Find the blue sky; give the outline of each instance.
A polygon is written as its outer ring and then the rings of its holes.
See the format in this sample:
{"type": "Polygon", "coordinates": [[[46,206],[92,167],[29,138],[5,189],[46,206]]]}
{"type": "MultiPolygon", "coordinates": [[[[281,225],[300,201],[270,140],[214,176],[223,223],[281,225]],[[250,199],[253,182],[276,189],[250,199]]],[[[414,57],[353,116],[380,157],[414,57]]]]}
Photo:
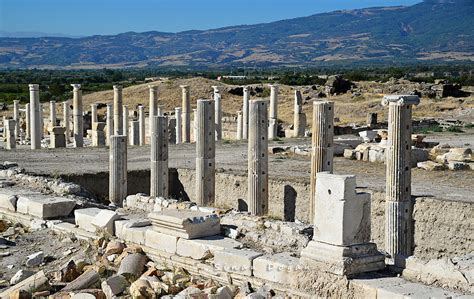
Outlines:
{"type": "Polygon", "coordinates": [[[20,31],[54,33],[59,33],[75,35],[112,34],[130,31],[140,32],[153,30],[168,32],[175,32],[193,29],[207,29],[233,25],[262,23],[342,9],[349,9],[378,6],[411,5],[422,1],[420,0],[237,0],[108,0],[0,0],[0,31],[20,31]]]}

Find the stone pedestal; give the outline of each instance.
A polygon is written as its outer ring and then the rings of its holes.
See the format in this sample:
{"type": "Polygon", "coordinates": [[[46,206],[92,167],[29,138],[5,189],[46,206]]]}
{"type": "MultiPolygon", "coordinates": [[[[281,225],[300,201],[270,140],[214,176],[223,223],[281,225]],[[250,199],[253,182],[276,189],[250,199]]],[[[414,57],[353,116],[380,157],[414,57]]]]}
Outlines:
{"type": "MultiPolygon", "coordinates": [[[[181,108],[176,106],[175,111],[176,126],[175,133],[175,142],[176,144],[180,144],[182,140],[182,135],[181,137],[182,130],[181,132],[182,123],[182,119],[181,108]]],[[[193,128],[194,130],[194,126],[193,124],[193,128]]],[[[193,136],[195,134],[194,132],[193,136]]]]}
{"type": "Polygon", "coordinates": [[[197,105],[197,118],[196,163],[196,203],[201,206],[209,206],[214,204],[215,198],[215,122],[214,117],[215,113],[214,108],[214,101],[210,100],[198,100],[197,105]]]}
{"type": "Polygon", "coordinates": [[[370,219],[370,193],[356,193],[356,177],[349,175],[335,175],[325,172],[319,172],[317,176],[317,192],[314,201],[315,211],[314,220],[314,232],[313,239],[301,253],[301,260],[303,264],[313,265],[325,271],[340,275],[352,275],[365,272],[381,270],[385,267],[384,256],[378,252],[375,244],[370,242],[370,234],[371,228],[370,219]]]}
{"type": "Polygon", "coordinates": [[[114,123],[113,112],[113,104],[109,103],[108,102],[106,109],[106,145],[110,145],[110,138],[113,134],[114,123]]]}
{"type": "Polygon", "coordinates": [[[389,106],[388,128],[388,139],[386,151],[386,198],[385,221],[385,250],[389,255],[387,260],[387,264],[404,269],[406,257],[412,255],[413,249],[413,205],[411,199],[411,144],[412,122],[412,105],[417,105],[420,101],[419,96],[407,95],[396,95],[394,96],[385,96],[382,102],[384,106],[389,106]]]}
{"type": "Polygon", "coordinates": [[[269,117],[268,122],[269,120],[268,135],[268,139],[272,140],[273,139],[279,137],[277,136],[278,126],[278,119],[277,121],[278,113],[278,109],[277,111],[278,103],[278,93],[279,89],[278,85],[270,85],[270,102],[269,117]]]}
{"type": "Polygon", "coordinates": [[[189,143],[190,141],[191,129],[190,118],[191,110],[190,97],[190,93],[189,86],[185,85],[180,86],[182,89],[182,142],[185,143],[189,143]]]}
{"type": "Polygon", "coordinates": [[[16,139],[15,135],[16,125],[16,121],[13,119],[9,119],[5,120],[4,118],[4,129],[6,133],[5,148],[5,149],[10,150],[15,149],[16,147],[16,139]]]}
{"type": "Polygon", "coordinates": [[[305,135],[306,120],[306,116],[304,112],[303,111],[303,99],[300,91],[296,89],[295,93],[294,114],[294,137],[304,137],[305,135]]]}
{"type": "Polygon", "coordinates": [[[242,132],[243,134],[243,126],[242,128],[243,122],[242,115],[242,111],[238,111],[237,114],[237,127],[236,138],[237,140],[241,140],[243,137],[242,132]]]}
{"type": "Polygon", "coordinates": [[[268,213],[268,126],[267,111],[268,101],[260,100],[254,100],[249,102],[249,126],[248,149],[248,210],[253,215],[264,215],[268,213]]]}
{"type": "Polygon", "coordinates": [[[62,148],[66,147],[66,143],[65,132],[66,131],[65,127],[57,126],[55,126],[50,128],[50,148],[62,148]]]}
{"type": "Polygon", "coordinates": [[[311,166],[311,170],[310,183],[311,187],[310,200],[310,220],[314,219],[315,212],[314,199],[316,192],[316,175],[320,172],[328,172],[332,173],[333,169],[333,160],[334,146],[333,142],[334,136],[334,129],[333,125],[334,115],[334,103],[326,101],[315,101],[313,104],[313,114],[312,137],[311,166]]]}
{"type": "Polygon", "coordinates": [[[102,147],[106,145],[106,141],[105,132],[106,123],[104,122],[97,122],[93,124],[92,129],[92,146],[97,147],[102,147]]]}
{"type": "Polygon", "coordinates": [[[20,101],[18,100],[14,100],[13,102],[14,106],[13,116],[13,120],[15,120],[15,127],[14,132],[15,136],[15,140],[19,138],[20,134],[20,101]]]}
{"type": "Polygon", "coordinates": [[[83,142],[83,116],[82,97],[81,84],[70,84],[73,88],[73,112],[74,134],[74,143],[75,147],[83,147],[84,143],[83,142]]]}
{"type": "Polygon", "coordinates": [[[168,121],[166,117],[162,116],[154,116],[154,120],[152,122],[155,128],[152,128],[151,143],[151,185],[150,195],[153,197],[162,197],[167,198],[169,190],[168,152],[168,121]]]}
{"type": "Polygon", "coordinates": [[[249,108],[250,94],[250,90],[248,86],[244,86],[243,89],[243,105],[242,114],[243,114],[242,118],[243,122],[242,127],[242,139],[246,140],[248,139],[249,123],[249,108]]]}
{"type": "Polygon", "coordinates": [[[123,107],[122,90],[122,86],[118,85],[114,85],[113,87],[114,93],[113,111],[114,117],[114,129],[113,131],[114,135],[124,135],[123,130],[123,107]]]}
{"type": "Polygon", "coordinates": [[[139,108],[139,145],[141,146],[145,145],[145,121],[144,108],[141,104],[138,108],[139,108]]]}
{"type": "Polygon", "coordinates": [[[109,171],[109,200],[112,205],[121,207],[123,202],[127,195],[127,149],[126,136],[114,135],[110,137],[109,171]]]}
{"type": "Polygon", "coordinates": [[[30,116],[31,122],[30,127],[31,149],[41,149],[41,122],[40,118],[41,116],[40,112],[39,93],[39,84],[29,84],[30,98],[30,116]]]}
{"type": "Polygon", "coordinates": [[[97,105],[98,104],[91,104],[91,129],[94,125],[94,124],[98,122],[97,105]]]}
{"type": "Polygon", "coordinates": [[[131,124],[130,128],[129,141],[130,145],[135,146],[139,145],[140,141],[139,139],[140,135],[139,136],[140,130],[140,122],[138,121],[131,121],[130,124],[131,124]]]}
{"type": "Polygon", "coordinates": [[[65,101],[64,103],[63,101],[63,124],[62,124],[65,128],[66,143],[70,142],[69,141],[70,135],[70,105],[69,101],[65,101]]]}
{"type": "Polygon", "coordinates": [[[215,114],[215,118],[216,140],[222,140],[222,113],[221,96],[220,91],[218,86],[213,86],[214,92],[215,114]]]}

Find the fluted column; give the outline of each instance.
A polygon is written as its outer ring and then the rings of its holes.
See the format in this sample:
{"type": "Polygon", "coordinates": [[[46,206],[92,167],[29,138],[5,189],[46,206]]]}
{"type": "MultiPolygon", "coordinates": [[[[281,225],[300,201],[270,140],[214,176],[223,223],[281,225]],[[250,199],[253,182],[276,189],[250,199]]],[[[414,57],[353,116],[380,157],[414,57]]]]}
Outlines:
{"type": "Polygon", "coordinates": [[[63,126],[66,128],[65,131],[66,145],[69,141],[70,135],[70,105],[69,101],[64,101],[63,104],[63,126]]]}
{"type": "Polygon", "coordinates": [[[151,136],[154,125],[153,124],[154,116],[157,116],[158,95],[158,86],[148,85],[149,91],[149,132],[148,132],[151,141],[151,136]]]}
{"type": "Polygon", "coordinates": [[[145,145],[145,119],[144,108],[141,104],[138,108],[139,108],[139,145],[141,146],[145,145]]]}
{"type": "Polygon", "coordinates": [[[39,92],[39,84],[29,84],[30,98],[30,116],[31,122],[30,127],[31,149],[41,149],[41,124],[40,117],[41,117],[40,113],[39,92]]]}
{"type": "Polygon", "coordinates": [[[182,142],[185,143],[189,143],[190,141],[191,130],[190,117],[191,110],[190,99],[190,93],[189,86],[185,85],[180,86],[182,89],[182,142]]]}
{"type": "Polygon", "coordinates": [[[299,90],[295,90],[294,114],[294,137],[304,137],[305,135],[306,120],[306,116],[303,111],[303,101],[301,93],[299,90]]]}
{"type": "Polygon", "coordinates": [[[133,146],[136,146],[140,144],[140,122],[138,121],[131,121],[130,124],[130,134],[128,140],[129,138],[129,144],[133,146]]]}
{"type": "Polygon", "coordinates": [[[153,116],[154,120],[150,122],[154,125],[151,132],[151,185],[150,195],[153,197],[161,197],[168,198],[169,185],[168,154],[168,119],[163,116],[153,116]]]}
{"type": "Polygon", "coordinates": [[[114,124],[113,104],[109,103],[108,102],[106,109],[106,145],[110,145],[110,139],[113,134],[114,124]]]}
{"type": "Polygon", "coordinates": [[[14,136],[15,140],[19,138],[20,136],[20,101],[18,100],[14,100],[13,102],[14,106],[13,120],[15,120],[14,136]]]}
{"type": "Polygon", "coordinates": [[[236,138],[237,140],[241,140],[242,138],[242,130],[243,132],[242,124],[242,111],[238,111],[237,114],[237,127],[236,138]]]}
{"type": "Polygon", "coordinates": [[[311,223],[314,223],[316,192],[316,175],[320,172],[326,172],[333,173],[333,160],[334,146],[333,142],[334,136],[334,129],[333,125],[334,117],[334,102],[324,101],[314,101],[313,106],[312,142],[311,160],[310,193],[310,218],[311,223]]]}
{"type": "Polygon", "coordinates": [[[26,124],[25,135],[26,139],[28,140],[30,139],[31,131],[31,125],[30,108],[30,104],[28,103],[26,104],[25,105],[25,126],[26,124]]]}
{"type": "Polygon", "coordinates": [[[198,100],[197,105],[197,129],[196,152],[196,203],[201,206],[206,206],[213,205],[215,200],[215,122],[214,117],[215,113],[214,108],[214,101],[210,100],[198,100]]]}
{"type": "Polygon", "coordinates": [[[175,110],[176,127],[175,134],[176,134],[175,138],[175,142],[176,144],[180,144],[182,140],[182,138],[181,133],[182,133],[180,128],[182,127],[181,111],[181,107],[176,107],[175,110]]]}
{"type": "Polygon", "coordinates": [[[114,92],[114,107],[113,111],[114,115],[114,135],[124,135],[123,132],[123,121],[122,119],[123,113],[122,86],[116,85],[113,86],[114,92]]]}
{"type": "Polygon", "coordinates": [[[82,97],[81,84],[70,84],[73,88],[73,108],[74,136],[74,143],[75,147],[83,147],[84,143],[83,142],[83,116],[82,97]]]}
{"type": "Polygon", "coordinates": [[[122,110],[123,108],[123,113],[122,111],[123,117],[122,116],[123,126],[123,135],[127,137],[127,143],[128,145],[129,133],[129,119],[128,110],[128,106],[124,105],[123,104],[122,110]]]}
{"type": "Polygon", "coordinates": [[[250,91],[248,86],[244,86],[243,89],[243,107],[242,111],[243,115],[242,134],[242,139],[246,140],[248,139],[249,121],[249,107],[250,95],[250,91]]]}
{"type": "Polygon", "coordinates": [[[222,140],[222,111],[221,96],[219,88],[219,86],[212,86],[214,90],[214,94],[215,112],[215,120],[216,136],[216,140],[222,140]]]}
{"type": "Polygon", "coordinates": [[[122,135],[114,135],[110,137],[109,171],[109,200],[113,206],[122,206],[123,201],[127,194],[127,148],[126,137],[122,135]]]}
{"type": "Polygon", "coordinates": [[[44,126],[43,109],[43,104],[41,103],[39,104],[40,110],[40,138],[43,139],[44,137],[44,126]]]}
{"type": "Polygon", "coordinates": [[[412,122],[412,105],[417,105],[420,101],[419,97],[410,95],[406,96],[396,96],[385,96],[381,104],[389,106],[388,127],[388,142],[386,152],[386,198],[385,221],[385,251],[390,255],[387,259],[387,264],[403,268],[405,264],[405,259],[413,253],[413,205],[411,201],[411,144],[412,122]]]}
{"type": "Polygon", "coordinates": [[[278,85],[270,85],[270,99],[269,118],[268,137],[269,139],[273,139],[277,137],[278,121],[278,92],[279,88],[278,85]]]}
{"type": "Polygon", "coordinates": [[[50,116],[49,118],[50,122],[50,126],[53,127],[57,126],[57,120],[56,107],[56,103],[55,101],[51,101],[49,102],[50,106],[49,108],[50,116]]]}
{"type": "Polygon", "coordinates": [[[99,122],[98,121],[97,108],[97,104],[91,104],[91,128],[93,128],[95,123],[99,122]]]}
{"type": "Polygon", "coordinates": [[[4,120],[4,129],[6,132],[6,139],[4,145],[5,149],[10,150],[15,149],[16,147],[16,139],[15,135],[16,127],[16,121],[13,119],[6,119],[6,124],[4,120]]]}
{"type": "Polygon", "coordinates": [[[196,142],[197,140],[197,109],[193,109],[193,121],[192,125],[193,135],[193,141],[196,142]]]}
{"type": "Polygon", "coordinates": [[[268,101],[260,100],[254,100],[249,102],[249,124],[248,147],[248,210],[253,215],[264,215],[268,213],[268,101]]]}

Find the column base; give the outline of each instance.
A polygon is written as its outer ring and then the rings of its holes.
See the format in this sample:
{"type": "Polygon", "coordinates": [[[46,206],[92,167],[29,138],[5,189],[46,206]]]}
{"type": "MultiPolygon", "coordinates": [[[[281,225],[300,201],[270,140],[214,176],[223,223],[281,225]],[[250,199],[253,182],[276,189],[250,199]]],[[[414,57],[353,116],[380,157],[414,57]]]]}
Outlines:
{"type": "Polygon", "coordinates": [[[361,273],[381,270],[385,268],[385,258],[377,249],[376,244],[372,243],[368,243],[346,246],[340,246],[324,243],[317,241],[310,241],[306,248],[305,247],[301,253],[301,262],[310,266],[314,266],[322,270],[333,274],[350,276],[361,273]]]}

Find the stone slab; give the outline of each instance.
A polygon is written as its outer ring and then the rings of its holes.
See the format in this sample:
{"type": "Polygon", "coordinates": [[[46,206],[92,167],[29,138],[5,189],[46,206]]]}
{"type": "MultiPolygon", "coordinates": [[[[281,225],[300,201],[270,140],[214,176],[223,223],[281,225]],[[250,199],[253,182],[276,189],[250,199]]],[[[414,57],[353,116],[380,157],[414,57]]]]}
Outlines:
{"type": "Polygon", "coordinates": [[[252,276],[253,270],[252,271],[254,259],[258,257],[263,255],[263,253],[258,252],[250,250],[241,249],[228,249],[221,251],[216,251],[214,258],[214,264],[217,269],[221,271],[229,272],[234,273],[238,273],[243,275],[252,276]]]}
{"type": "Polygon", "coordinates": [[[47,219],[60,217],[64,217],[70,214],[76,205],[76,201],[66,198],[56,197],[52,197],[44,195],[19,195],[17,202],[17,212],[34,216],[44,219],[47,219]]]}
{"type": "Polygon", "coordinates": [[[14,212],[16,211],[17,200],[18,198],[16,194],[12,192],[2,190],[0,194],[0,208],[3,209],[14,212]]]}
{"type": "Polygon", "coordinates": [[[216,251],[220,251],[229,249],[234,248],[241,248],[242,244],[239,242],[232,239],[221,236],[213,236],[199,239],[193,239],[191,240],[180,238],[177,243],[177,254],[184,257],[189,257],[198,260],[206,259],[211,257],[215,255],[216,251]]]}
{"type": "Polygon", "coordinates": [[[76,225],[80,228],[86,231],[90,232],[95,233],[97,229],[92,223],[94,219],[99,213],[102,210],[98,208],[87,208],[85,209],[78,209],[74,211],[75,221],[76,225]]]}
{"type": "Polygon", "coordinates": [[[151,229],[151,225],[142,225],[147,222],[138,222],[134,220],[118,220],[114,222],[115,228],[115,236],[127,242],[141,245],[145,245],[145,234],[146,230],[151,229]]]}
{"type": "Polygon", "coordinates": [[[161,233],[153,229],[147,229],[145,233],[145,245],[151,248],[168,253],[175,254],[177,249],[177,245],[178,237],[161,233]]]}
{"type": "Polygon", "coordinates": [[[91,224],[97,228],[97,229],[105,232],[111,235],[114,235],[114,222],[121,217],[114,211],[108,210],[103,209],[105,210],[100,210],[100,211],[94,218],[91,224]]]}
{"type": "Polygon", "coordinates": [[[284,284],[290,284],[293,277],[296,277],[296,273],[301,267],[299,258],[294,257],[287,253],[281,253],[273,255],[267,255],[255,258],[253,262],[253,274],[255,277],[274,282],[284,284]]]}

